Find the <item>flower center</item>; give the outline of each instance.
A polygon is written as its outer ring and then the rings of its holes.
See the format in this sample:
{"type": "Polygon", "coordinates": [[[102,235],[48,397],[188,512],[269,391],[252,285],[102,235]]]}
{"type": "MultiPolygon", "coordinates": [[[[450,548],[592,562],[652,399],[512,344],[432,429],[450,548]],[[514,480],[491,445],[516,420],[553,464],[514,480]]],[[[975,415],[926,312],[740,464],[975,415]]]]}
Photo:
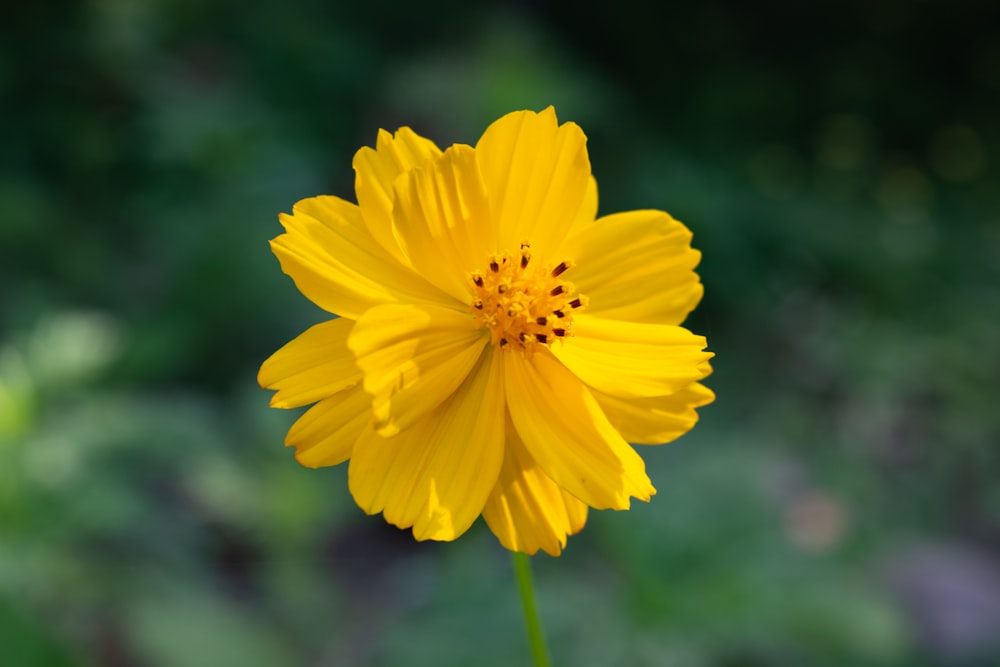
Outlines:
{"type": "Polygon", "coordinates": [[[587,305],[586,297],[575,293],[573,285],[561,277],[572,265],[571,260],[563,261],[551,268],[531,263],[530,243],[523,242],[518,253],[507,253],[489,256],[488,270],[472,272],[469,277],[475,296],[471,305],[477,328],[489,327],[493,343],[503,349],[519,349],[530,357],[537,345],[550,345],[557,339],[572,335],[573,311],[587,305]]]}

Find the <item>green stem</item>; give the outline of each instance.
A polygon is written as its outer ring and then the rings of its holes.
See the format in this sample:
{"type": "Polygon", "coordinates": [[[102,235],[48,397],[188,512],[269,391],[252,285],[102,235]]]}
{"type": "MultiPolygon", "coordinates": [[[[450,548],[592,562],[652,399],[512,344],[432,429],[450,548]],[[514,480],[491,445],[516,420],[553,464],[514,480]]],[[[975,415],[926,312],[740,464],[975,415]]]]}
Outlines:
{"type": "Polygon", "coordinates": [[[526,624],[529,643],[533,657],[535,667],[547,667],[551,666],[535,602],[529,557],[523,553],[513,552],[513,563],[523,608],[526,624]]]}

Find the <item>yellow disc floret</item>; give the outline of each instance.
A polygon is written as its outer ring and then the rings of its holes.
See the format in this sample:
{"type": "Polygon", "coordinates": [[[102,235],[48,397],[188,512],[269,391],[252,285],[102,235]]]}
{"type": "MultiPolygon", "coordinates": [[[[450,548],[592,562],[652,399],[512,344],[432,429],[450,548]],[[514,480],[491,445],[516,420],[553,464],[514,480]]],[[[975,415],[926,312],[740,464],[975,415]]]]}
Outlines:
{"type": "Polygon", "coordinates": [[[586,306],[586,297],[575,293],[573,285],[561,277],[573,265],[571,260],[562,261],[550,268],[531,263],[530,243],[522,242],[518,253],[506,253],[489,256],[487,271],[474,271],[469,277],[475,295],[472,304],[476,326],[490,328],[492,342],[502,349],[518,349],[530,356],[538,345],[550,345],[557,339],[572,335],[573,311],[586,306]]]}

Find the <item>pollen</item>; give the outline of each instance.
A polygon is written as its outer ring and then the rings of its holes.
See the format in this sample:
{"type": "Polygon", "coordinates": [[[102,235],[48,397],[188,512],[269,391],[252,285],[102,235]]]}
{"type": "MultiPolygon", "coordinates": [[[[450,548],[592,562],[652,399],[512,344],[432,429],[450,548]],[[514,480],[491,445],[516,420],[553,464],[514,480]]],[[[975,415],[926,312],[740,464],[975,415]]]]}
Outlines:
{"type": "Polygon", "coordinates": [[[586,297],[576,293],[572,284],[562,276],[574,266],[568,259],[549,266],[532,259],[529,242],[522,242],[518,252],[488,256],[486,263],[487,270],[470,272],[468,279],[474,294],[470,307],[475,319],[476,326],[489,328],[493,344],[504,350],[519,350],[528,357],[541,346],[550,346],[556,341],[572,335],[573,313],[586,306],[586,297]]]}

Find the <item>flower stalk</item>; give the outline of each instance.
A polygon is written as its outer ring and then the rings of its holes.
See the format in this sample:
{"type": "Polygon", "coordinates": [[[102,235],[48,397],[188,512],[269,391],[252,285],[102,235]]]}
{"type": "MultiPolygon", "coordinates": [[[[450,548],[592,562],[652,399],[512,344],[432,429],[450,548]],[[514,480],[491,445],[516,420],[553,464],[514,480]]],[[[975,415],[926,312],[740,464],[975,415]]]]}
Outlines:
{"type": "Polygon", "coordinates": [[[515,575],[521,599],[530,649],[532,654],[535,667],[551,667],[551,664],[535,601],[533,583],[529,558],[526,554],[519,552],[512,552],[515,575]]]}

